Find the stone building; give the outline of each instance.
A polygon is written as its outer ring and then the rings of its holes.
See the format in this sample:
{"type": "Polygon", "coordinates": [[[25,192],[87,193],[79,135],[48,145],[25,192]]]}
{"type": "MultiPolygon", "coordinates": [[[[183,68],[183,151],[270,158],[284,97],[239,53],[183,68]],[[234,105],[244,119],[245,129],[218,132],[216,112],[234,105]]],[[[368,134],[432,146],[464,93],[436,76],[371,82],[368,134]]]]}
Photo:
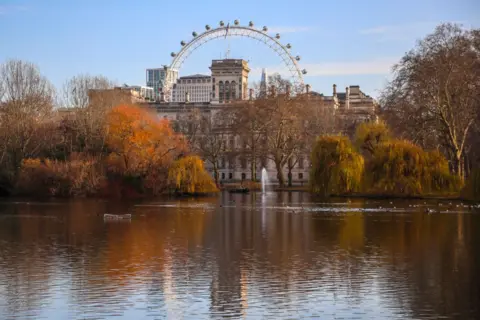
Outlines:
{"type": "Polygon", "coordinates": [[[213,83],[212,90],[212,103],[226,103],[237,100],[244,100],[248,99],[248,75],[250,71],[247,61],[239,59],[225,59],[221,60],[213,60],[210,68],[213,83]]]}
{"type": "Polygon", "coordinates": [[[194,74],[196,75],[192,75],[178,78],[172,89],[172,102],[210,102],[211,98],[212,88],[212,77],[208,75],[194,74]]]}
{"type": "MultiPolygon", "coordinates": [[[[235,108],[237,104],[253,98],[253,94],[249,91],[248,84],[249,67],[247,61],[239,59],[226,59],[222,60],[213,60],[211,66],[211,76],[205,75],[195,75],[179,78],[173,88],[171,102],[166,102],[162,100],[154,102],[144,101],[143,106],[156,110],[159,118],[169,119],[176,126],[194,110],[209,124],[211,130],[220,136],[227,150],[218,158],[219,180],[226,183],[252,179],[249,151],[239,136],[231,133],[227,126],[223,126],[222,111],[228,108],[235,108]]],[[[305,93],[308,103],[312,105],[317,119],[321,119],[322,125],[326,124],[330,126],[325,133],[336,133],[351,134],[357,122],[371,121],[376,119],[377,104],[374,99],[361,91],[359,85],[348,86],[344,92],[337,92],[337,86],[333,85],[332,95],[326,95],[311,91],[307,84],[305,93]]],[[[299,185],[307,183],[310,169],[309,155],[307,154],[298,158],[291,172],[293,184],[299,185]]],[[[261,168],[266,167],[272,183],[276,183],[276,170],[273,162],[264,158],[257,159],[256,180],[260,180],[261,168]]],[[[262,74],[263,92],[267,95],[266,70],[262,74]]],[[[212,163],[206,162],[206,168],[213,174],[212,163]]],[[[287,165],[284,170],[284,178],[288,178],[288,170],[287,165]]]]}

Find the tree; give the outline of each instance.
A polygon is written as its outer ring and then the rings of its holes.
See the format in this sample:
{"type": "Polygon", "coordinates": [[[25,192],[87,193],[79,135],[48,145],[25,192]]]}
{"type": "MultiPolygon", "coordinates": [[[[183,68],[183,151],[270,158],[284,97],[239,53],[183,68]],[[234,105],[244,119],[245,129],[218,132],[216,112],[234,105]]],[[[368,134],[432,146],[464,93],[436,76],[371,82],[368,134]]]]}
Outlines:
{"type": "Polygon", "coordinates": [[[214,180],[217,185],[219,184],[219,166],[220,158],[226,154],[226,141],[230,135],[222,125],[225,119],[223,117],[228,115],[225,113],[211,113],[203,114],[199,109],[196,108],[189,110],[180,116],[178,122],[179,129],[188,139],[191,150],[199,155],[204,159],[209,162],[212,166],[214,176],[214,180]]]}
{"type": "Polygon", "coordinates": [[[174,132],[168,120],[158,120],[155,115],[139,107],[126,105],[121,105],[112,109],[109,113],[107,118],[108,132],[107,143],[108,147],[112,152],[109,158],[111,166],[109,170],[125,176],[137,177],[149,182],[149,187],[154,188],[161,179],[166,177],[167,169],[173,162],[176,158],[186,151],[186,145],[184,137],[180,134],[174,132]]]}
{"type": "Polygon", "coordinates": [[[122,104],[131,104],[131,99],[125,92],[118,90],[113,90],[113,82],[102,76],[79,75],[70,79],[64,84],[63,91],[63,105],[69,108],[67,115],[63,120],[61,128],[64,134],[64,140],[70,144],[67,147],[69,153],[74,152],[86,152],[101,157],[105,151],[105,142],[108,134],[107,129],[106,120],[108,112],[115,106],[122,104]]]}
{"type": "Polygon", "coordinates": [[[49,142],[49,138],[42,135],[48,132],[45,128],[50,124],[55,93],[53,87],[46,78],[41,75],[39,69],[33,64],[19,60],[9,60],[0,66],[0,113],[0,165],[4,169],[11,183],[16,183],[23,159],[37,156],[45,145],[49,142]]]}
{"type": "Polygon", "coordinates": [[[447,160],[437,151],[425,152],[422,148],[408,141],[402,140],[391,140],[377,146],[372,158],[368,162],[366,171],[368,183],[372,190],[378,192],[385,192],[390,194],[413,195],[420,195],[430,192],[457,191],[460,186],[459,177],[450,175],[447,160]]]}
{"type": "Polygon", "coordinates": [[[442,148],[451,161],[454,172],[460,177],[464,177],[463,160],[469,142],[468,138],[476,124],[480,102],[480,35],[479,30],[464,31],[459,25],[443,24],[436,28],[435,32],[419,42],[416,47],[406,54],[394,68],[394,77],[387,87],[382,97],[382,104],[391,127],[399,128],[399,135],[419,143],[425,147],[438,147],[442,148]]]}
{"type": "Polygon", "coordinates": [[[360,190],[364,169],[364,160],[362,156],[355,151],[349,139],[344,136],[323,136],[318,138],[314,146],[311,156],[311,160],[312,166],[310,176],[310,186],[312,191],[323,196],[329,196],[332,194],[346,193],[360,190]]]}
{"type": "Polygon", "coordinates": [[[87,108],[90,104],[90,100],[89,95],[92,90],[105,90],[113,88],[113,83],[104,76],[92,76],[84,74],[82,74],[73,77],[66,81],[63,87],[63,105],[70,108],[87,108]]]}
{"type": "Polygon", "coordinates": [[[168,176],[170,184],[179,192],[193,194],[203,194],[217,192],[218,190],[208,173],[204,168],[203,161],[197,156],[188,156],[179,159],[170,167],[168,176]]]}
{"type": "Polygon", "coordinates": [[[384,122],[369,122],[367,123],[362,123],[357,126],[355,136],[355,144],[358,149],[366,153],[370,156],[372,156],[377,148],[380,144],[384,143],[390,139],[390,134],[389,130],[387,126],[384,122]]]}

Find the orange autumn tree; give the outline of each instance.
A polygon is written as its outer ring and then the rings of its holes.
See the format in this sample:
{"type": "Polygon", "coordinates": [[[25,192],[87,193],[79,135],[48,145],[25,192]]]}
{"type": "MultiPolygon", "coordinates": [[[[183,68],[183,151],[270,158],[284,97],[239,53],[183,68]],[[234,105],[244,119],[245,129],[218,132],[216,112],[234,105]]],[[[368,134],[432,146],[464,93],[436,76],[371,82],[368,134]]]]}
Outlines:
{"type": "Polygon", "coordinates": [[[109,171],[128,177],[140,179],[143,187],[151,189],[153,193],[158,193],[161,184],[165,187],[168,174],[168,168],[179,155],[187,151],[187,145],[183,135],[175,133],[167,119],[159,120],[155,114],[137,106],[127,105],[120,105],[110,111],[107,118],[107,127],[108,131],[107,144],[110,151],[109,160],[109,171]]]}

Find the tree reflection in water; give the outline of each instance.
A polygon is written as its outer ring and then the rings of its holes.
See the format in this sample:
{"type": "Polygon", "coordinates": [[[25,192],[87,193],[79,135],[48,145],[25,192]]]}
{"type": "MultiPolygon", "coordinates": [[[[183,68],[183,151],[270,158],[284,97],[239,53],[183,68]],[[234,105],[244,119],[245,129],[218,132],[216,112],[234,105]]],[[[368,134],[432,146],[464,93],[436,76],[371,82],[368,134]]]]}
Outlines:
{"type": "Polygon", "coordinates": [[[95,317],[123,316],[154,318],[162,316],[204,318],[228,315],[235,318],[262,316],[281,318],[289,314],[295,317],[319,316],[372,317],[379,314],[388,318],[423,318],[429,316],[455,316],[465,318],[478,316],[479,278],[476,272],[480,262],[475,250],[479,243],[480,216],[460,207],[448,213],[426,215],[420,206],[412,207],[423,202],[395,202],[396,212],[380,211],[379,207],[394,207],[387,202],[331,200],[327,204],[304,193],[273,193],[263,198],[261,194],[244,195],[223,193],[218,199],[172,200],[136,204],[86,200],[40,203],[0,203],[0,315],[34,319],[42,316],[95,317]],[[102,217],[104,212],[133,214],[132,222],[105,223],[102,217]]]}

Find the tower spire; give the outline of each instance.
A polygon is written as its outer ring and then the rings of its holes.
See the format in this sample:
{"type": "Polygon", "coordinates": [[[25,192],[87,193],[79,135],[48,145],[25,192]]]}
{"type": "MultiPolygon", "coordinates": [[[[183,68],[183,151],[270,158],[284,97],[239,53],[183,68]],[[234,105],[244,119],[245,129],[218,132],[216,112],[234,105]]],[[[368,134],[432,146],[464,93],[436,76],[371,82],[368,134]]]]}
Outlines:
{"type": "Polygon", "coordinates": [[[266,68],[263,68],[262,70],[260,86],[260,96],[262,97],[266,97],[267,95],[268,81],[267,72],[266,68]]]}

